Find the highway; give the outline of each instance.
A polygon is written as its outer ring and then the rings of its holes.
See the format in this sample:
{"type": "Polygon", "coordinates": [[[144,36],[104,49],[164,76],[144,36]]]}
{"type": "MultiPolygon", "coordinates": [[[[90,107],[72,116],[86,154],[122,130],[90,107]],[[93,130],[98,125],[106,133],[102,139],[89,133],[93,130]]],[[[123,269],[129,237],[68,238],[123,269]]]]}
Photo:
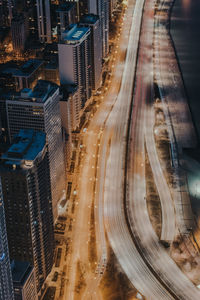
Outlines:
{"type": "MultiPolygon", "coordinates": [[[[144,142],[145,131],[146,133],[146,141],[148,132],[147,127],[149,123],[147,117],[151,116],[151,111],[149,97],[152,97],[151,93],[151,89],[153,82],[153,50],[151,46],[153,42],[153,12],[152,7],[154,2],[150,0],[146,1],[143,26],[140,41],[140,48],[137,67],[136,84],[134,95],[134,106],[131,125],[130,135],[128,172],[127,205],[127,211],[130,224],[139,251],[154,275],[160,282],[163,286],[163,291],[169,292],[172,298],[177,299],[199,299],[200,295],[199,291],[181,271],[170,257],[164,248],[161,246],[149,220],[146,202],[145,169],[144,142]]],[[[171,216],[174,217],[172,201],[170,194],[166,201],[165,207],[167,214],[171,212],[171,216]]],[[[143,293],[147,298],[154,299],[153,295],[143,293]]],[[[156,184],[162,184],[161,188],[165,189],[165,181],[156,184]]],[[[161,294],[155,299],[164,299],[161,294]]],[[[160,162],[153,161],[152,164],[160,162]]],[[[148,129],[154,127],[150,125],[148,129]]],[[[166,228],[170,231],[170,226],[166,228]]],[[[175,225],[173,224],[172,230],[175,225]]],[[[169,192],[167,187],[167,192],[169,192]]]]}
{"type": "MultiPolygon", "coordinates": [[[[139,48],[140,33],[144,1],[137,0],[133,11],[134,0],[130,0],[119,46],[119,56],[113,69],[113,79],[108,93],[95,114],[91,119],[85,131],[81,133],[83,157],[80,169],[80,176],[77,180],[78,184],[77,192],[79,199],[74,220],[73,230],[72,251],[70,259],[68,283],[65,287],[65,294],[64,299],[75,299],[76,271],[77,261],[81,261],[85,274],[86,288],[81,299],[102,299],[98,286],[102,277],[107,261],[107,253],[105,245],[105,237],[104,224],[109,242],[123,270],[133,285],[148,299],[159,300],[171,299],[190,300],[200,299],[200,293],[188,279],[184,276],[159,242],[150,222],[146,206],[145,159],[144,145],[146,141],[151,164],[157,188],[160,184],[163,189],[167,188],[161,167],[157,166],[158,160],[152,133],[153,123],[152,117],[153,111],[147,109],[147,98],[151,96],[151,87],[153,80],[152,53],[153,13],[153,0],[146,0],[145,14],[139,48]],[[88,243],[90,235],[90,224],[91,206],[94,199],[95,211],[97,250],[96,270],[94,275],[88,262],[88,243]],[[130,134],[128,159],[126,155],[128,124],[132,103],[133,110],[130,134]],[[125,170],[127,173],[126,190],[124,184],[125,170]],[[123,58],[127,47],[127,51],[125,64],[123,58]],[[127,199],[125,207],[123,199],[127,199]],[[133,94],[134,84],[136,89],[133,94]]],[[[158,187],[163,213],[163,228],[162,235],[164,239],[172,241],[175,234],[175,218],[170,191],[166,189],[166,195],[158,187]],[[169,216],[174,222],[169,223],[169,216]]]]}
{"type": "MultiPolygon", "coordinates": [[[[117,39],[117,44],[115,52],[114,65],[112,65],[113,69],[113,75],[108,89],[104,96],[104,98],[97,111],[90,121],[87,131],[88,138],[91,138],[98,148],[98,152],[96,160],[96,180],[94,197],[95,203],[95,219],[96,241],[98,257],[96,271],[95,269],[95,274],[91,273],[87,277],[87,285],[83,295],[82,299],[100,299],[101,297],[98,287],[105,271],[107,262],[107,244],[105,236],[104,219],[104,191],[105,177],[106,163],[108,155],[108,143],[109,145],[108,137],[111,133],[106,128],[106,124],[110,114],[116,104],[116,100],[120,89],[125,61],[126,44],[128,43],[129,33],[132,21],[132,15],[134,7],[134,1],[131,0],[124,16],[121,34],[117,39]],[[98,139],[94,140],[92,137],[91,132],[96,132],[98,139]]],[[[86,142],[86,148],[89,150],[86,142]]],[[[91,197],[88,193],[89,199],[91,197]]]]}
{"type": "Polygon", "coordinates": [[[182,153],[182,148],[196,147],[195,146],[197,142],[195,132],[192,121],[180,73],[168,29],[168,16],[167,14],[173,1],[171,0],[164,0],[159,3],[158,10],[161,11],[165,7],[165,14],[156,14],[155,19],[155,47],[154,51],[155,61],[155,76],[159,85],[159,88],[169,135],[175,176],[175,184],[171,192],[174,202],[176,217],[176,222],[180,233],[185,234],[194,226],[194,220],[188,195],[185,176],[179,167],[180,160],[182,153]]]}
{"type": "MultiPolygon", "coordinates": [[[[160,200],[162,213],[162,223],[161,236],[161,240],[169,241],[173,241],[178,232],[177,232],[176,228],[176,224],[175,211],[174,205],[170,190],[165,177],[159,160],[154,137],[154,126],[155,122],[153,102],[152,104],[150,101],[148,106],[148,102],[145,110],[145,137],[146,147],[150,164],[152,169],[154,179],[160,200]]],[[[150,99],[152,99],[152,94],[150,91],[147,96],[150,99]]],[[[153,82],[152,85],[153,87],[153,82]]]]}
{"type": "MultiPolygon", "coordinates": [[[[115,105],[106,124],[106,132],[110,131],[110,135],[107,134],[108,151],[109,155],[107,160],[104,198],[104,212],[105,224],[109,240],[113,250],[124,271],[134,286],[149,299],[173,299],[170,293],[166,290],[148,267],[141,256],[133,242],[126,220],[124,213],[124,207],[123,203],[124,193],[124,168],[127,130],[127,121],[129,117],[129,111],[132,98],[133,82],[137,57],[137,52],[140,33],[140,28],[143,5],[143,1],[137,1],[133,17],[133,21],[130,36],[128,47],[125,67],[120,91],[115,105]]],[[[141,198],[145,190],[142,185],[139,193],[141,198]]],[[[141,137],[142,144],[144,148],[144,132],[141,137]]],[[[136,161],[140,162],[141,158],[141,151],[136,161]]],[[[141,211],[135,212],[139,215],[141,211]]]]}
{"type": "MultiPolygon", "coordinates": [[[[140,34],[140,21],[142,13],[142,1],[137,1],[134,13],[131,33],[128,47],[126,63],[121,88],[115,105],[106,124],[106,131],[110,130],[110,134],[107,141],[109,154],[107,161],[104,200],[105,223],[109,240],[117,258],[129,279],[137,289],[149,299],[199,299],[200,295],[197,289],[186,277],[179,269],[160,244],[150,222],[146,206],[146,201],[145,172],[144,168],[145,164],[144,154],[146,97],[150,96],[149,90],[152,83],[152,76],[151,67],[149,70],[149,63],[152,59],[152,55],[153,29],[153,1],[147,1],[143,28],[141,38],[136,80],[136,88],[134,96],[132,123],[130,138],[128,165],[127,202],[127,208],[129,220],[136,244],[134,244],[123,212],[124,208],[122,199],[124,198],[123,183],[124,167],[126,143],[127,123],[132,96],[134,73],[134,69],[136,62],[137,47],[140,34]]],[[[168,206],[172,206],[171,201],[168,206]]]]}

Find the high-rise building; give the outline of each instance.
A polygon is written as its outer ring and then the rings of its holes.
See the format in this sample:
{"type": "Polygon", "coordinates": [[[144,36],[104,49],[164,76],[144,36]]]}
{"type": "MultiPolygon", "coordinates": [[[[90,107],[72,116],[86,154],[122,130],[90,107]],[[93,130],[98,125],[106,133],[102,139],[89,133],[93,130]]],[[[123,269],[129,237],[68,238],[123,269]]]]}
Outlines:
{"type": "Polygon", "coordinates": [[[20,68],[15,69],[13,68],[12,76],[15,78],[16,87],[16,91],[19,91],[25,88],[33,88],[36,84],[38,80],[38,78],[43,78],[43,71],[44,61],[43,61],[36,59],[30,59],[24,63],[20,68]]]}
{"type": "Polygon", "coordinates": [[[25,48],[25,44],[27,35],[27,26],[25,18],[22,13],[18,15],[14,16],[11,21],[11,32],[12,38],[13,50],[18,53],[22,53],[25,48]]]}
{"type": "Polygon", "coordinates": [[[61,114],[62,126],[64,130],[65,134],[65,151],[66,165],[66,169],[68,169],[72,152],[72,131],[75,131],[79,125],[80,121],[80,112],[81,108],[78,89],[76,85],[67,85],[67,84],[61,86],[60,93],[61,94],[60,101],[61,114]]]}
{"type": "Polygon", "coordinates": [[[65,129],[68,134],[72,131],[77,130],[75,129],[79,126],[80,116],[80,112],[81,108],[79,98],[77,85],[67,85],[67,84],[61,86],[61,100],[60,98],[61,115],[62,125],[65,129]]]}
{"type": "Polygon", "coordinates": [[[81,15],[89,13],[90,14],[94,14],[99,16],[100,20],[101,31],[102,43],[102,54],[103,58],[106,57],[109,51],[109,1],[107,0],[80,0],[79,2],[80,12],[81,10],[83,11],[79,14],[81,15]]]}
{"type": "Polygon", "coordinates": [[[0,138],[2,134],[2,127],[1,114],[0,116],[0,138]]]}
{"type": "Polygon", "coordinates": [[[6,102],[3,96],[3,94],[2,92],[0,99],[0,111],[1,127],[1,140],[2,144],[8,144],[9,146],[9,142],[8,127],[7,119],[6,106],[6,102]]]}
{"type": "Polygon", "coordinates": [[[11,24],[11,19],[12,21],[13,14],[14,0],[7,0],[8,6],[8,14],[9,24],[11,24]]]}
{"type": "Polygon", "coordinates": [[[90,27],[91,31],[91,71],[92,85],[92,89],[94,90],[98,89],[101,84],[102,78],[102,47],[101,30],[99,17],[96,15],[90,14],[86,14],[88,15],[85,15],[81,18],[80,23],[81,25],[90,27]]]}
{"type": "Polygon", "coordinates": [[[57,84],[61,83],[60,82],[59,77],[58,62],[55,61],[51,61],[53,62],[46,63],[44,67],[44,76],[45,80],[53,82],[57,84]]]}
{"type": "Polygon", "coordinates": [[[59,35],[66,30],[68,26],[77,22],[77,7],[76,3],[70,2],[65,2],[61,4],[60,4],[57,10],[58,29],[58,35],[59,35]]]}
{"type": "Polygon", "coordinates": [[[12,261],[11,267],[12,269],[13,286],[14,290],[14,294],[15,300],[37,300],[38,298],[37,293],[35,276],[34,267],[29,264],[31,263],[27,262],[17,261],[12,261]]]}
{"type": "Polygon", "coordinates": [[[58,202],[63,195],[65,188],[65,177],[64,154],[62,133],[59,100],[60,99],[59,92],[59,87],[55,84],[47,81],[39,80],[37,84],[33,90],[29,89],[23,89],[20,93],[13,95],[10,99],[6,99],[7,123],[10,140],[11,142],[14,136],[22,129],[33,128],[31,129],[42,131],[46,133],[48,145],[49,153],[52,197],[53,201],[53,208],[54,220],[57,216],[57,206],[58,202]]]}
{"type": "Polygon", "coordinates": [[[25,261],[30,263],[35,268],[37,292],[39,291],[51,269],[53,264],[54,244],[53,219],[52,208],[52,202],[50,182],[49,161],[49,157],[45,133],[27,129],[29,130],[21,130],[14,140],[7,152],[2,155],[0,166],[0,173],[2,184],[2,189],[5,206],[6,223],[10,256],[11,260],[25,261]]]}
{"type": "Polygon", "coordinates": [[[52,39],[51,24],[50,4],[50,0],[36,0],[37,11],[38,29],[38,33],[40,41],[43,42],[51,43],[52,39]]]}
{"type": "Polygon", "coordinates": [[[104,7],[104,11],[103,16],[104,14],[103,31],[103,41],[104,39],[103,48],[103,57],[106,57],[108,55],[109,51],[109,2],[108,0],[104,0],[104,4],[103,2],[104,7]]]}
{"type": "MultiPolygon", "coordinates": [[[[83,15],[88,13],[88,6],[89,0],[78,0],[78,4],[79,18],[80,19],[83,15]]],[[[75,2],[76,2],[76,0],[72,0],[75,2]]]]}
{"type": "Polygon", "coordinates": [[[77,26],[79,25],[75,24],[70,26],[70,28],[62,33],[60,43],[58,44],[59,62],[59,66],[60,80],[61,84],[74,84],[78,86],[79,94],[82,107],[84,106],[86,101],[91,97],[91,44],[90,37],[91,39],[90,31],[90,27],[77,26]]]}
{"type": "Polygon", "coordinates": [[[9,26],[9,16],[8,5],[8,1],[6,0],[0,0],[0,25],[1,27],[5,26],[9,26]]]}
{"type": "Polygon", "coordinates": [[[1,184],[1,176],[0,179],[0,300],[14,300],[13,286],[12,281],[12,277],[10,263],[8,246],[7,237],[6,225],[4,211],[4,207],[2,191],[1,184]]]}

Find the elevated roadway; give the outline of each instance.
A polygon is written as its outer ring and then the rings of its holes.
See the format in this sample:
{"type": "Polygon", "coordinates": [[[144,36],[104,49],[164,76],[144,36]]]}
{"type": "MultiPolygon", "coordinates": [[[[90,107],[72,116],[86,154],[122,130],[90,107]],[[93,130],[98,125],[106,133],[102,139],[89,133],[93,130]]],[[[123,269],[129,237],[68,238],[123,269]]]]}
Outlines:
{"type": "MultiPolygon", "coordinates": [[[[124,197],[124,167],[127,131],[127,121],[129,118],[130,105],[132,100],[133,84],[137,59],[137,54],[144,1],[136,1],[129,41],[126,60],[121,87],[116,103],[106,123],[107,138],[103,141],[109,146],[107,152],[109,153],[106,166],[106,176],[104,190],[104,216],[106,229],[110,243],[115,254],[124,271],[134,286],[143,294],[150,299],[175,299],[170,293],[160,282],[159,279],[154,276],[133,242],[126,220],[124,213],[124,205],[122,200],[124,197]]],[[[144,146],[144,134],[142,134],[141,139],[144,146]]],[[[141,159],[138,156],[138,161],[141,159]]],[[[141,196],[143,191],[142,189],[141,196]]]]}
{"type": "Polygon", "coordinates": [[[150,222],[146,206],[145,191],[146,193],[145,181],[144,162],[145,112],[146,97],[150,96],[149,91],[152,81],[149,81],[149,76],[153,76],[149,68],[149,62],[145,60],[145,55],[152,46],[148,37],[148,28],[153,31],[153,27],[149,19],[153,18],[152,9],[153,1],[148,1],[145,14],[146,26],[143,30],[144,43],[140,43],[140,50],[138,67],[137,71],[136,84],[137,88],[134,99],[132,132],[130,136],[130,148],[134,154],[130,153],[128,163],[127,207],[129,222],[133,234],[131,235],[130,229],[127,224],[127,220],[124,214],[124,205],[122,200],[124,196],[124,188],[122,179],[124,174],[124,169],[127,129],[127,122],[132,98],[134,71],[136,66],[137,52],[140,34],[140,27],[144,2],[137,0],[135,8],[127,53],[127,57],[120,91],[115,105],[106,124],[106,131],[111,133],[107,136],[108,151],[109,155],[107,160],[104,199],[104,215],[106,228],[109,240],[117,258],[126,274],[135,287],[149,299],[199,299],[199,292],[196,288],[179,269],[160,244],[150,222]]]}
{"type": "MultiPolygon", "coordinates": [[[[169,292],[172,299],[177,299],[186,300],[199,299],[200,292],[182,272],[170,257],[164,248],[160,244],[149,219],[146,203],[145,163],[144,147],[145,133],[148,122],[145,118],[151,116],[149,113],[149,101],[148,99],[152,97],[151,92],[153,81],[152,63],[153,57],[153,52],[151,47],[153,42],[153,12],[152,8],[154,1],[148,0],[145,6],[144,18],[141,35],[136,78],[136,83],[134,95],[134,105],[130,132],[129,153],[129,162],[127,170],[128,179],[127,194],[127,212],[130,224],[138,250],[152,273],[159,281],[162,285],[163,291],[169,292]]],[[[167,218],[169,213],[174,216],[172,201],[169,194],[165,208],[167,218]]],[[[143,293],[149,299],[155,299],[153,295],[143,293]]],[[[165,183],[160,180],[161,187],[165,189],[165,183]]],[[[168,220],[167,230],[170,230],[170,224],[168,220]]],[[[156,299],[163,299],[161,294],[156,299]]],[[[153,161],[152,164],[159,162],[153,161]]],[[[153,167],[159,167],[157,165],[153,167]]]]}
{"type": "Polygon", "coordinates": [[[187,188],[186,180],[184,172],[180,168],[182,156],[182,149],[185,148],[195,147],[197,143],[196,135],[186,97],[180,71],[175,54],[169,30],[169,12],[174,1],[172,0],[163,0],[159,2],[158,11],[155,17],[155,47],[154,51],[155,67],[155,75],[159,88],[163,105],[164,112],[170,140],[172,162],[174,169],[174,175],[175,183],[171,191],[174,202],[176,217],[176,224],[178,229],[181,234],[187,234],[194,225],[194,220],[187,188]]]}

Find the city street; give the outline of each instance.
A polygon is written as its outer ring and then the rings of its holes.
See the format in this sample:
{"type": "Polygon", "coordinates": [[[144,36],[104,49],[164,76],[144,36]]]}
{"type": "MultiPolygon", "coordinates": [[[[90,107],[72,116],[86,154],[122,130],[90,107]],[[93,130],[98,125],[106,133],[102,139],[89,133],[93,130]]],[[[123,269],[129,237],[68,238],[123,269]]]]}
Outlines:
{"type": "Polygon", "coordinates": [[[200,44],[200,1],[184,0],[63,0],[10,1],[1,0],[0,35],[0,246],[0,300],[100,300],[200,300],[200,150],[199,94],[200,44]]]}
{"type": "Polygon", "coordinates": [[[77,200],[73,224],[72,234],[71,251],[69,255],[67,273],[66,278],[68,279],[65,286],[63,299],[74,299],[75,293],[77,271],[76,266],[79,260],[84,271],[84,279],[86,287],[80,299],[101,299],[101,295],[98,289],[98,287],[106,267],[107,259],[107,247],[105,237],[104,220],[103,216],[104,186],[106,161],[108,156],[108,151],[107,147],[110,134],[106,127],[106,122],[115,105],[118,93],[120,89],[125,59],[126,47],[128,40],[130,27],[132,20],[134,1],[130,1],[123,20],[121,34],[116,37],[116,43],[115,50],[113,54],[112,77],[108,83],[109,87],[105,88],[105,92],[99,96],[102,103],[100,103],[96,113],[90,117],[87,127],[83,128],[81,135],[82,142],[80,151],[81,159],[81,163],[79,171],[77,175],[77,200]],[[96,270],[92,270],[88,259],[89,255],[90,225],[90,221],[92,205],[95,211],[95,232],[97,253],[96,270]]]}
{"type": "Polygon", "coordinates": [[[158,7],[158,12],[155,17],[155,47],[154,51],[155,71],[155,76],[158,83],[164,110],[165,117],[168,128],[172,157],[172,161],[174,168],[176,184],[171,191],[173,197],[176,215],[176,222],[179,230],[183,235],[194,226],[194,221],[187,189],[186,179],[183,173],[179,167],[179,163],[181,163],[182,148],[196,147],[197,139],[195,132],[183,84],[172,42],[167,28],[168,22],[168,11],[173,0],[162,0],[158,7]],[[163,8],[165,8],[165,13],[159,13],[163,8]]]}
{"type": "MultiPolygon", "coordinates": [[[[151,47],[153,43],[153,5],[154,1],[147,1],[145,5],[144,20],[141,34],[140,45],[140,50],[138,60],[136,80],[136,86],[134,96],[134,105],[130,136],[128,175],[128,186],[127,191],[128,215],[131,228],[140,252],[150,270],[152,270],[152,275],[161,283],[162,287],[158,286],[156,299],[198,299],[200,296],[198,289],[193,285],[176,265],[164,248],[159,242],[158,238],[154,231],[149,218],[146,203],[145,168],[144,144],[145,130],[148,135],[147,127],[153,129],[153,126],[148,127],[148,121],[145,117],[149,116],[150,102],[148,98],[153,96],[151,93],[153,82],[153,52],[151,47]]],[[[165,215],[162,224],[167,227],[164,231],[166,237],[173,240],[175,232],[175,218],[172,200],[170,195],[164,198],[166,202],[164,206],[161,199],[162,215],[165,215]],[[163,224],[164,220],[168,225],[163,224]]],[[[151,285],[148,285],[149,289],[144,292],[145,296],[150,299],[155,299],[155,289],[151,290],[151,285]]],[[[163,175],[161,174],[160,180],[154,182],[167,193],[169,193],[166,186],[166,182],[161,180],[163,175]]],[[[156,162],[156,166],[152,166],[152,169],[159,167],[159,160],[150,160],[151,164],[156,162]]],[[[145,281],[144,275],[141,275],[145,281]]]]}
{"type": "Polygon", "coordinates": [[[116,38],[117,42],[113,58],[112,76],[104,90],[96,99],[101,99],[95,114],[91,114],[88,121],[79,136],[79,149],[77,153],[81,158],[81,162],[75,175],[76,189],[77,196],[72,226],[70,250],[64,263],[67,267],[63,295],[60,299],[102,299],[99,285],[106,268],[107,260],[107,247],[105,233],[105,228],[107,233],[109,242],[119,263],[130,281],[141,293],[149,299],[199,299],[199,292],[178,268],[160,243],[150,222],[146,205],[145,158],[145,142],[155,182],[161,202],[162,216],[162,227],[161,240],[172,241],[177,233],[175,213],[173,199],[162,170],[159,160],[154,138],[154,111],[151,105],[153,81],[153,57],[154,1],[150,0],[146,2],[137,1],[133,11],[134,1],[130,1],[123,21],[121,35],[116,38]],[[129,137],[128,154],[126,158],[127,133],[129,116],[131,105],[133,105],[129,137]],[[144,2],[145,6],[142,28],[140,33],[144,2]],[[127,175],[125,192],[124,190],[125,175],[127,175]],[[127,201],[123,203],[124,196],[127,201]],[[133,95],[134,83],[135,89],[133,95]],[[127,168],[125,163],[127,159],[127,168]],[[91,261],[91,252],[93,256],[91,261]]]}

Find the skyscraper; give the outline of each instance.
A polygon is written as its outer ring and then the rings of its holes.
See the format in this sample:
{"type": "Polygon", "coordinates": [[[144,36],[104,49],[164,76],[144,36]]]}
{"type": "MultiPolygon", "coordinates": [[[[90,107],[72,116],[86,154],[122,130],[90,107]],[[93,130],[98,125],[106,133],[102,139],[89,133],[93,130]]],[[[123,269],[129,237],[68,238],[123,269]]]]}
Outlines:
{"type": "Polygon", "coordinates": [[[79,9],[79,15],[80,19],[84,14],[91,14],[98,15],[100,19],[101,32],[102,44],[102,54],[103,58],[107,56],[109,51],[109,3],[110,5],[109,0],[72,0],[72,2],[76,2],[80,5],[78,5],[79,9]]]}
{"type": "Polygon", "coordinates": [[[11,260],[16,260],[29,262],[35,269],[37,290],[39,291],[43,283],[50,271],[53,263],[54,245],[53,225],[52,204],[50,182],[49,163],[48,150],[46,142],[46,135],[42,132],[35,132],[32,130],[21,130],[15,138],[13,143],[5,154],[2,155],[0,166],[0,174],[2,182],[2,190],[4,199],[7,231],[10,256],[11,260]]]}
{"type": "Polygon", "coordinates": [[[59,200],[62,196],[65,189],[65,179],[64,152],[62,134],[59,100],[59,88],[57,85],[47,81],[40,80],[33,90],[29,89],[23,89],[21,92],[6,100],[7,121],[10,140],[11,142],[14,136],[21,129],[33,128],[31,129],[42,131],[46,133],[48,145],[49,153],[50,170],[53,205],[53,210],[54,218],[57,218],[57,205],[59,200]]]}
{"type": "Polygon", "coordinates": [[[8,1],[6,0],[0,0],[0,25],[1,27],[6,26],[10,25],[9,24],[9,16],[8,5],[8,1]]]}
{"type": "Polygon", "coordinates": [[[76,24],[70,26],[69,30],[64,31],[61,36],[61,40],[58,45],[59,61],[59,68],[60,78],[61,84],[76,84],[78,87],[82,108],[85,103],[91,96],[91,55],[90,28],[88,27],[79,26],[76,24]]]}
{"type": "Polygon", "coordinates": [[[0,138],[2,134],[2,127],[1,114],[0,116],[0,138]]]}
{"type": "Polygon", "coordinates": [[[37,12],[38,29],[38,33],[40,41],[43,42],[51,43],[52,36],[51,29],[51,23],[50,4],[50,0],[36,0],[37,12]]]}
{"type": "Polygon", "coordinates": [[[12,261],[11,268],[12,268],[12,272],[13,284],[15,300],[37,300],[38,298],[37,293],[35,276],[34,267],[29,264],[31,263],[28,262],[12,261]]]}
{"type": "Polygon", "coordinates": [[[61,113],[62,126],[64,127],[66,132],[69,134],[76,129],[79,125],[80,117],[80,112],[81,108],[79,98],[77,85],[67,85],[67,84],[61,86],[61,97],[60,101],[61,113]]]}
{"type": "Polygon", "coordinates": [[[27,35],[27,29],[25,17],[24,18],[23,14],[20,14],[13,17],[11,23],[11,30],[12,38],[13,50],[18,53],[20,53],[24,50],[25,46],[26,39],[27,35]]]}
{"type": "Polygon", "coordinates": [[[88,15],[85,15],[81,18],[80,23],[81,25],[90,27],[91,31],[91,69],[92,89],[94,90],[99,89],[97,88],[101,85],[102,75],[102,47],[101,30],[99,17],[96,15],[90,14],[86,14],[88,15]]]}
{"type": "Polygon", "coordinates": [[[12,21],[13,14],[14,0],[7,0],[8,10],[8,14],[9,24],[11,24],[11,19],[12,21]]]}
{"type": "Polygon", "coordinates": [[[65,2],[60,5],[59,6],[56,12],[57,12],[58,28],[58,33],[59,35],[64,31],[66,30],[68,26],[77,22],[77,6],[75,3],[71,2],[65,2]]]}
{"type": "Polygon", "coordinates": [[[14,298],[11,269],[10,264],[8,247],[7,236],[5,218],[4,211],[4,207],[2,191],[1,182],[1,176],[0,179],[0,300],[5,300],[5,299],[9,300],[13,300],[14,298]]]}
{"type": "Polygon", "coordinates": [[[101,32],[102,40],[102,52],[103,58],[106,57],[109,51],[109,1],[107,0],[88,0],[88,13],[98,15],[100,19],[101,32]]]}

